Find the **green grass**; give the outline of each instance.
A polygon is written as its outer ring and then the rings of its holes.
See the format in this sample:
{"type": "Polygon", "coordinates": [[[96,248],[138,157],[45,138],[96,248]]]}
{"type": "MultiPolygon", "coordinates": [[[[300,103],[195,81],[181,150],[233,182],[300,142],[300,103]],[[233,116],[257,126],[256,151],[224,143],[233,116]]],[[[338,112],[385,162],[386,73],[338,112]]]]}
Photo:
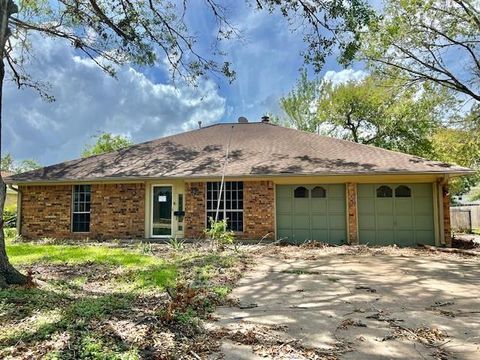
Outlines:
{"type": "MultiPolygon", "coordinates": [[[[0,292],[0,359],[33,348],[33,353],[27,356],[33,359],[63,359],[68,358],[91,359],[141,359],[144,351],[150,351],[152,335],[162,340],[169,331],[175,332],[174,341],[179,341],[178,348],[183,348],[185,338],[195,343],[194,337],[201,325],[201,318],[207,315],[228,296],[233,286],[232,280],[239,276],[239,270],[235,267],[243,257],[236,253],[213,253],[209,250],[190,249],[162,251],[162,257],[155,256],[155,247],[142,245],[132,248],[123,248],[119,245],[90,243],[84,246],[77,244],[25,243],[12,241],[13,231],[7,240],[7,252],[11,262],[23,272],[29,269],[34,270],[34,278],[41,280],[43,285],[34,289],[12,288],[0,292]],[[172,321],[163,323],[162,316],[167,311],[165,291],[167,287],[175,291],[177,283],[188,284],[197,289],[200,297],[181,310],[174,312],[172,321]],[[123,341],[111,326],[120,320],[141,328],[145,324],[152,327],[147,336],[141,332],[133,340],[123,341]],[[48,342],[64,337],[68,340],[65,346],[59,340],[57,348],[49,348],[48,342]]],[[[126,333],[134,331],[127,327],[126,333]]],[[[180,357],[176,354],[170,358],[180,357]]]]}

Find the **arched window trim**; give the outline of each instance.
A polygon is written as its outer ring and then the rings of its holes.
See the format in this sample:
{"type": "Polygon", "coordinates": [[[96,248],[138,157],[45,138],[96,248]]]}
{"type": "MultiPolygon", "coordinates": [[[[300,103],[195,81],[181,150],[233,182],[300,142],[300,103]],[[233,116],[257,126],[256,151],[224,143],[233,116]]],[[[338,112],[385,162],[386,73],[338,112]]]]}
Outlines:
{"type": "Polygon", "coordinates": [[[294,188],[294,198],[309,198],[309,191],[306,187],[302,186],[301,186],[294,188]],[[301,194],[296,191],[302,191],[303,188],[303,192],[304,191],[302,195],[305,195],[303,196],[296,196],[299,195],[301,194]]]}
{"type": "Polygon", "coordinates": [[[379,198],[392,198],[393,196],[393,191],[391,187],[386,185],[382,185],[376,189],[376,197],[379,198]]]}
{"type": "Polygon", "coordinates": [[[314,198],[326,198],[327,196],[327,192],[325,188],[321,186],[315,186],[311,191],[311,197],[314,198]],[[317,192],[321,192],[317,195],[321,195],[320,196],[316,196],[317,192]]]}
{"type": "Polygon", "coordinates": [[[411,193],[411,188],[408,186],[404,185],[400,185],[395,188],[395,197],[404,198],[409,198],[412,196],[411,193]],[[401,191],[405,191],[405,193],[401,193],[401,191]]]}

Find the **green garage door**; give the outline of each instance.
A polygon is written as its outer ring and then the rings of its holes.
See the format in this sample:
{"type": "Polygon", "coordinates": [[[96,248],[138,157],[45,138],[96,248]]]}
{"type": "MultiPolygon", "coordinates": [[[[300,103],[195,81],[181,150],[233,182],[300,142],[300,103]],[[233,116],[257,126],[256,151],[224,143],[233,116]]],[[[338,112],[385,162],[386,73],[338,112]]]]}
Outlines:
{"type": "Polygon", "coordinates": [[[415,246],[419,244],[435,244],[433,213],[433,184],[358,184],[358,191],[359,242],[363,244],[378,245],[389,245],[396,244],[400,246],[415,246]]]}
{"type": "Polygon", "coordinates": [[[334,244],[339,244],[346,243],[346,212],[345,185],[342,184],[338,185],[278,185],[276,188],[277,237],[280,239],[286,239],[290,242],[295,243],[301,243],[307,240],[314,240],[334,244]]]}

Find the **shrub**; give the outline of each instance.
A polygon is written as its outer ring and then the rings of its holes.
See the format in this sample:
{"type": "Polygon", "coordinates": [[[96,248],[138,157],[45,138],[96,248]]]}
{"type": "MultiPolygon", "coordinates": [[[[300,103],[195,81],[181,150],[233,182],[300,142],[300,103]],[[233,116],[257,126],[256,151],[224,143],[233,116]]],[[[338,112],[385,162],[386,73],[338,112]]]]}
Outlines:
{"type": "Polygon", "coordinates": [[[5,206],[3,214],[4,226],[7,228],[12,228],[16,227],[17,215],[17,213],[16,206],[5,206]]]}
{"type": "Polygon", "coordinates": [[[234,231],[228,230],[227,225],[227,220],[225,219],[216,222],[213,218],[209,218],[210,225],[210,229],[205,229],[205,235],[213,241],[221,245],[225,245],[232,244],[234,240],[234,231]]]}

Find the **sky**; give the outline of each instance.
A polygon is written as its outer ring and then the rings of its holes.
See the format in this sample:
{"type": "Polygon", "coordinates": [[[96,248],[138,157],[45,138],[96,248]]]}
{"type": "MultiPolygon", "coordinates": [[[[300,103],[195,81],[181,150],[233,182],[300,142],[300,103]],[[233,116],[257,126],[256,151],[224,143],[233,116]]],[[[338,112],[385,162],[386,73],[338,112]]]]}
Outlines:
{"type": "MultiPolygon", "coordinates": [[[[139,68],[124,66],[118,69],[117,79],[109,77],[90,61],[80,56],[68,43],[54,39],[36,37],[32,42],[33,51],[37,56],[25,66],[32,78],[47,82],[52,86],[50,92],[55,98],[56,102],[47,102],[31,89],[18,90],[12,82],[6,82],[4,90],[4,103],[2,145],[3,153],[10,152],[15,160],[33,159],[45,166],[79,157],[86,144],[94,142],[93,136],[102,132],[126,135],[137,143],[184,131],[198,127],[198,121],[205,125],[221,122],[234,122],[242,115],[253,121],[258,121],[262,115],[269,113],[279,114],[278,100],[295,86],[303,62],[300,53],[304,46],[301,33],[292,32],[282,15],[256,11],[241,1],[231,1],[232,7],[228,16],[242,31],[242,40],[229,40],[221,45],[236,73],[236,80],[231,84],[221,78],[213,77],[201,80],[196,88],[180,83],[171,84],[166,66],[161,62],[153,68],[139,68]]],[[[201,5],[195,7],[187,20],[191,28],[195,30],[199,39],[198,48],[208,53],[215,27],[210,16],[201,5]]],[[[338,82],[361,76],[362,72],[358,67],[343,69],[332,56],[327,62],[320,76],[338,82]]],[[[191,2],[198,5],[204,2],[191,2]]]]}

